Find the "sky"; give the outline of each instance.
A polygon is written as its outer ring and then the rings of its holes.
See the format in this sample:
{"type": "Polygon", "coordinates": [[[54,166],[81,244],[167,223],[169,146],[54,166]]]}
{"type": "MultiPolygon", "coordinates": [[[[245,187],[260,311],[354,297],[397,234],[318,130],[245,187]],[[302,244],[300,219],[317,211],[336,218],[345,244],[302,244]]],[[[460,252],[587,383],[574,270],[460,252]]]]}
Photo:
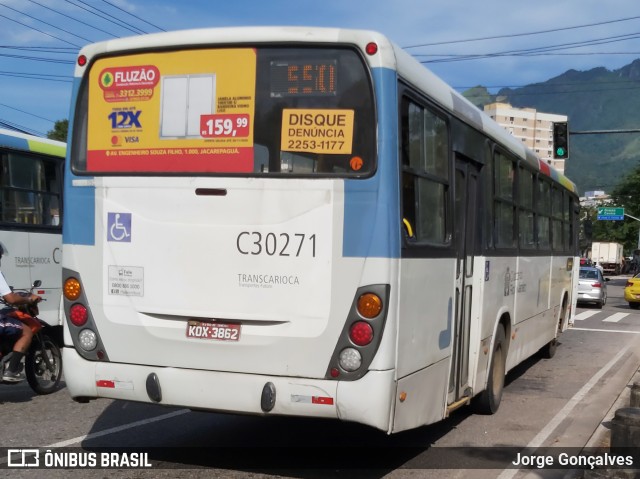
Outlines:
{"type": "Polygon", "coordinates": [[[319,1],[299,0],[0,0],[0,127],[12,126],[43,137],[53,128],[55,122],[69,117],[74,62],[80,47],[93,42],[145,33],[208,27],[284,25],[352,28],[380,31],[406,50],[459,92],[480,84],[495,92],[502,87],[518,87],[548,80],[571,69],[583,71],[598,67],[616,70],[640,57],[640,2],[628,0],[539,0],[531,2],[520,0],[323,0],[319,1]]]}

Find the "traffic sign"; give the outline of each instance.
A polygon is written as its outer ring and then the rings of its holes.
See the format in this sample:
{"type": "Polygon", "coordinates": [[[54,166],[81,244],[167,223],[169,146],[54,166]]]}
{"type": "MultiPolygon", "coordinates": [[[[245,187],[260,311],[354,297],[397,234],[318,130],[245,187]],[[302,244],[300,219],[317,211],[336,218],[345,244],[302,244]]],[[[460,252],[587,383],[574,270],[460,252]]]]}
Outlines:
{"type": "Polygon", "coordinates": [[[597,207],[597,220],[624,220],[624,207],[597,207]]]}

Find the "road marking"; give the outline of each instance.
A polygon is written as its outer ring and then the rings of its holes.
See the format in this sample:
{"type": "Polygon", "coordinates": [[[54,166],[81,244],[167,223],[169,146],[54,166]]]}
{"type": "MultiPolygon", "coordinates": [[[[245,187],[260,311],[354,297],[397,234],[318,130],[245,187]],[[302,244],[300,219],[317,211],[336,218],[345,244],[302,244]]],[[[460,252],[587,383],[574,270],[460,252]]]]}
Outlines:
{"type": "Polygon", "coordinates": [[[589,318],[590,317],[600,313],[602,311],[584,311],[574,317],[574,320],[584,320],[589,318]]]}
{"type": "Polygon", "coordinates": [[[636,334],[640,334],[640,331],[633,331],[617,330],[601,329],[581,328],[577,328],[573,327],[575,328],[571,328],[572,330],[585,331],[603,332],[610,333],[617,333],[636,334]]]}
{"type": "MultiPolygon", "coordinates": [[[[560,424],[566,419],[574,408],[580,403],[599,380],[616,364],[629,349],[631,345],[627,345],[586,383],[528,444],[525,449],[534,449],[540,447],[560,424]]],[[[520,469],[505,469],[496,479],[511,479],[518,473],[520,469]]]]}
{"type": "Polygon", "coordinates": [[[619,313],[621,312],[613,314],[602,321],[607,322],[617,322],[621,320],[623,318],[629,315],[629,313],[619,313]]]}
{"type": "Polygon", "coordinates": [[[44,447],[46,448],[66,447],[80,442],[120,432],[137,427],[161,421],[182,415],[191,411],[188,409],[182,409],[177,411],[147,419],[142,420],[131,423],[92,433],[56,443],[44,447]]]}
{"type": "MultiPolygon", "coordinates": [[[[188,409],[182,409],[177,411],[147,419],[142,420],[127,424],[80,436],[67,440],[48,445],[32,448],[43,450],[51,448],[66,447],[84,441],[120,432],[137,427],[161,421],[182,415],[192,411],[188,409]]],[[[8,462],[8,458],[0,459],[0,464],[4,464],[8,462]]]]}

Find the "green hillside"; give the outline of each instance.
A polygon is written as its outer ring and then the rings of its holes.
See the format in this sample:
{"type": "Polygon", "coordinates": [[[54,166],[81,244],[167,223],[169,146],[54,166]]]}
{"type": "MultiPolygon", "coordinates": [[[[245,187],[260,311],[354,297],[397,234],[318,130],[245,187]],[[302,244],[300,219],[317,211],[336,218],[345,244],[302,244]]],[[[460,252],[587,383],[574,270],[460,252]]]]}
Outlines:
{"type": "MultiPolygon", "coordinates": [[[[570,70],[543,83],[534,84],[516,89],[502,89],[495,95],[490,95],[484,87],[476,87],[463,93],[467,98],[481,108],[485,104],[495,101],[509,103],[515,107],[532,107],[541,112],[568,115],[570,132],[602,130],[640,129],[640,59],[618,70],[610,71],[602,67],[582,72],[570,70]]],[[[578,186],[581,193],[592,190],[603,190],[610,192],[619,182],[622,177],[640,164],[640,133],[621,133],[593,135],[570,135],[570,157],[566,164],[566,173],[578,186]]]]}

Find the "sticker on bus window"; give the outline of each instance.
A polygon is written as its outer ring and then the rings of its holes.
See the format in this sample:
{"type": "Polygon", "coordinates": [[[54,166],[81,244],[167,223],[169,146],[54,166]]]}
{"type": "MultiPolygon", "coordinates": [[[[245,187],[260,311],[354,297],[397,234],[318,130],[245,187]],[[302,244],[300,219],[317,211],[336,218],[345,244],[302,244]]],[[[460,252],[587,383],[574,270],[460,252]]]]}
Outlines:
{"type": "Polygon", "coordinates": [[[354,123],[354,110],[340,109],[283,109],[281,144],[281,151],[333,154],[351,154],[352,150],[354,123]]]}
{"type": "Polygon", "coordinates": [[[87,172],[190,172],[235,173],[252,172],[254,168],[253,129],[255,110],[256,70],[256,51],[250,48],[216,49],[135,54],[97,59],[89,74],[88,135],[87,172]]]}

